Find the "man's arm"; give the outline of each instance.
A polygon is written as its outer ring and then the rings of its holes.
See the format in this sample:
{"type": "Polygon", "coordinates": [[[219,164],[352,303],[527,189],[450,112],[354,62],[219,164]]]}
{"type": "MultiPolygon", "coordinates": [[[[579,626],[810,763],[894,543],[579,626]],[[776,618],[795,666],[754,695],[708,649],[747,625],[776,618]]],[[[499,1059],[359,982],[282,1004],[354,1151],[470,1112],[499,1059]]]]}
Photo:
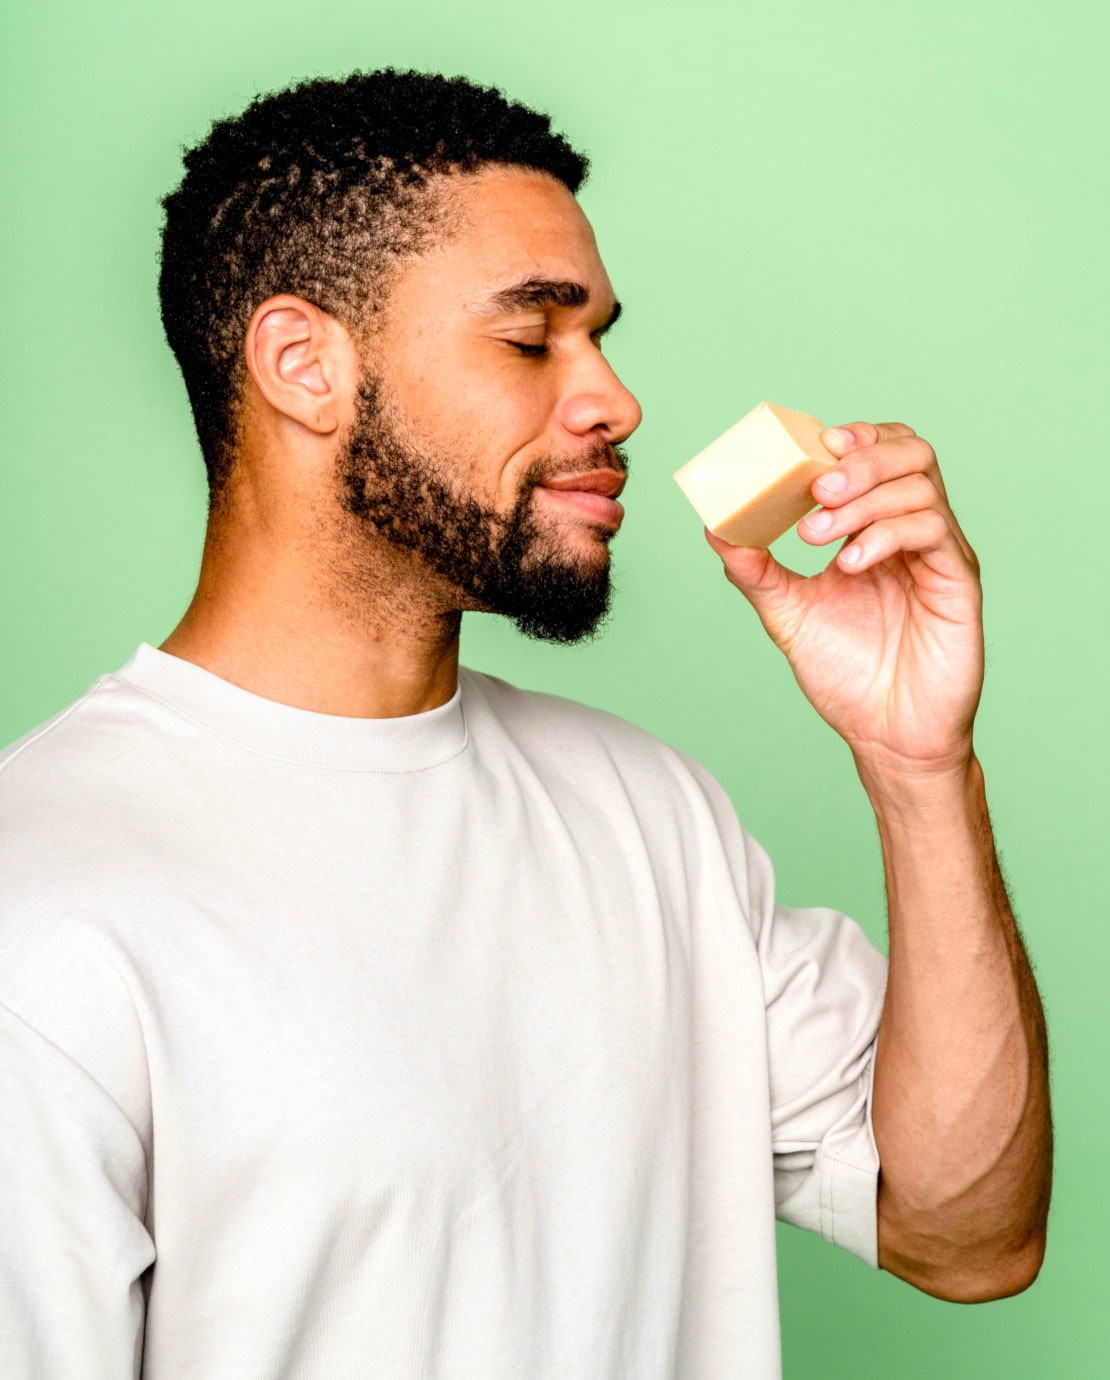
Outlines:
{"type": "Polygon", "coordinates": [[[928,1293],[962,1302],[1004,1297],[1031,1284],[1043,1257],[1051,1175],[1051,1129],[1044,1016],[998,869],[972,729],[982,687],[983,654],[979,565],[951,510],[932,446],[902,423],[856,423],[822,433],[840,464],[814,481],[813,496],[823,507],[799,523],[799,534],[814,546],[845,539],[834,560],[816,576],[803,577],[779,564],[767,550],[735,547],[706,532],[730,579],[753,606],[816,710],[848,742],[877,817],[887,879],[890,933],[888,982],[876,1051],[871,1117],[880,1159],[879,1264],[928,1293]]]}
{"type": "Polygon", "coordinates": [[[861,776],[876,812],[885,866],[889,913],[889,975],[876,1052],[872,1114],[881,1167],[878,1206],[879,1265],[930,1294],[956,1302],[978,1302],[1018,1293],[1033,1283],[1043,1259],[1051,1182],[1052,1146],[1046,1028],[1037,988],[1012,914],[995,853],[979,761],[973,757],[962,770],[922,783],[894,783],[861,766],[861,776]]]}

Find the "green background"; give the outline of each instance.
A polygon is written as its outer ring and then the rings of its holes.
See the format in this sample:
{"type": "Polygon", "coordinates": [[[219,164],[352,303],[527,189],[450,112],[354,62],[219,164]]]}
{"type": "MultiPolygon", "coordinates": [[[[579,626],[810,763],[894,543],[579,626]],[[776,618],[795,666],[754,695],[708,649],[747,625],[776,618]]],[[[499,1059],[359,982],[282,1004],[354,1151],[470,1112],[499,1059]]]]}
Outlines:
{"type": "MultiPolygon", "coordinates": [[[[9,7],[0,49],[3,126],[3,466],[0,499],[0,740],[14,738],[83,692],[94,677],[170,631],[190,597],[203,531],[204,487],[182,386],[160,332],[155,295],[158,200],[180,177],[179,148],[256,93],[307,75],[391,64],[465,73],[542,107],[595,162],[583,199],[626,314],[607,353],[645,407],[614,562],[618,594],[606,635],[577,650],[528,644],[497,619],[467,616],[462,645],[467,664],[618,711],[699,758],[725,783],[743,820],[775,858],[783,900],[846,910],[885,948],[880,865],[873,825],[846,749],[809,708],[704,538],[671,473],[762,398],[838,420],[903,420],[932,442],[984,576],[989,670],[977,733],[1003,858],[1049,1017],[1057,1135],[1057,1175],[1046,1263],[1033,1289],[1010,1300],[970,1307],[940,1303],[804,1233],[778,1228],[786,1377],[1092,1377],[1110,1373],[1105,1326],[1108,1132],[1105,876],[1107,647],[1104,634],[1107,344],[1106,5],[782,0],[778,3],[399,3],[200,0],[173,9],[136,0],[9,7]]],[[[791,535],[777,549],[812,571],[820,558],[791,535]]]]}

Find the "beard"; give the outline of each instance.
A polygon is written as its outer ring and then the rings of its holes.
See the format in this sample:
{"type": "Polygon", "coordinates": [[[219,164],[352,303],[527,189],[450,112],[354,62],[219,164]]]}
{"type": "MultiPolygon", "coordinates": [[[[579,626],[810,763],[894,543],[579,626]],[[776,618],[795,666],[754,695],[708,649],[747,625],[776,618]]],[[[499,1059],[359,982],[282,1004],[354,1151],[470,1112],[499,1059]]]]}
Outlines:
{"type": "Polygon", "coordinates": [[[558,475],[605,467],[625,474],[628,460],[621,449],[605,441],[569,463],[554,457],[538,459],[524,472],[517,501],[507,515],[483,506],[472,493],[460,492],[450,477],[459,467],[456,458],[412,443],[391,419],[393,412],[379,379],[364,376],[357,393],[355,418],[335,465],[342,508],[365,530],[420,558],[424,565],[462,594],[462,606],[506,616],[526,637],[569,645],[595,636],[610,612],[612,588],[607,547],[613,532],[600,528],[597,554],[574,554],[561,548],[555,528],[544,529],[534,520],[533,489],[558,475]]]}

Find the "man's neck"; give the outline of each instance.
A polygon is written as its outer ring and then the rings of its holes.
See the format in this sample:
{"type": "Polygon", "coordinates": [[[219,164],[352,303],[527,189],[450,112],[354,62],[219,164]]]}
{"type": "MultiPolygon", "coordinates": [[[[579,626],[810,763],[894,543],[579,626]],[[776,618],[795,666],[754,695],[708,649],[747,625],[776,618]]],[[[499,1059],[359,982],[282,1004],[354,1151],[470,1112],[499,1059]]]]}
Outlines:
{"type": "Polygon", "coordinates": [[[461,612],[432,608],[416,582],[398,580],[396,570],[348,572],[329,570],[307,543],[275,545],[262,539],[227,542],[210,530],[196,593],[182,620],[160,648],[261,697],[306,710],[353,717],[390,718],[425,712],[447,702],[456,690],[461,612]]]}

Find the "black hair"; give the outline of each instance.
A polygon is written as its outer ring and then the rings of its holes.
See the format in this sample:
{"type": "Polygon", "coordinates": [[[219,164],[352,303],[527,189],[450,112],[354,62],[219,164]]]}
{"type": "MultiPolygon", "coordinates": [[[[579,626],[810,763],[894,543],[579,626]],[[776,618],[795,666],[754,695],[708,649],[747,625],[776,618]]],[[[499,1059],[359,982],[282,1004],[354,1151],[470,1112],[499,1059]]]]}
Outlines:
{"type": "Polygon", "coordinates": [[[242,114],[215,122],[203,141],[184,153],[185,176],[165,198],[158,297],[166,338],[181,368],[208,474],[211,503],[216,506],[234,462],[245,330],[257,305],[282,291],[303,297],[358,332],[378,306],[391,264],[428,246],[444,222],[426,186],[430,178],[498,163],[546,172],[576,193],[588,175],[589,160],[551,129],[550,117],[463,78],[387,68],[336,79],[314,79],[254,99],[242,114]]]}

